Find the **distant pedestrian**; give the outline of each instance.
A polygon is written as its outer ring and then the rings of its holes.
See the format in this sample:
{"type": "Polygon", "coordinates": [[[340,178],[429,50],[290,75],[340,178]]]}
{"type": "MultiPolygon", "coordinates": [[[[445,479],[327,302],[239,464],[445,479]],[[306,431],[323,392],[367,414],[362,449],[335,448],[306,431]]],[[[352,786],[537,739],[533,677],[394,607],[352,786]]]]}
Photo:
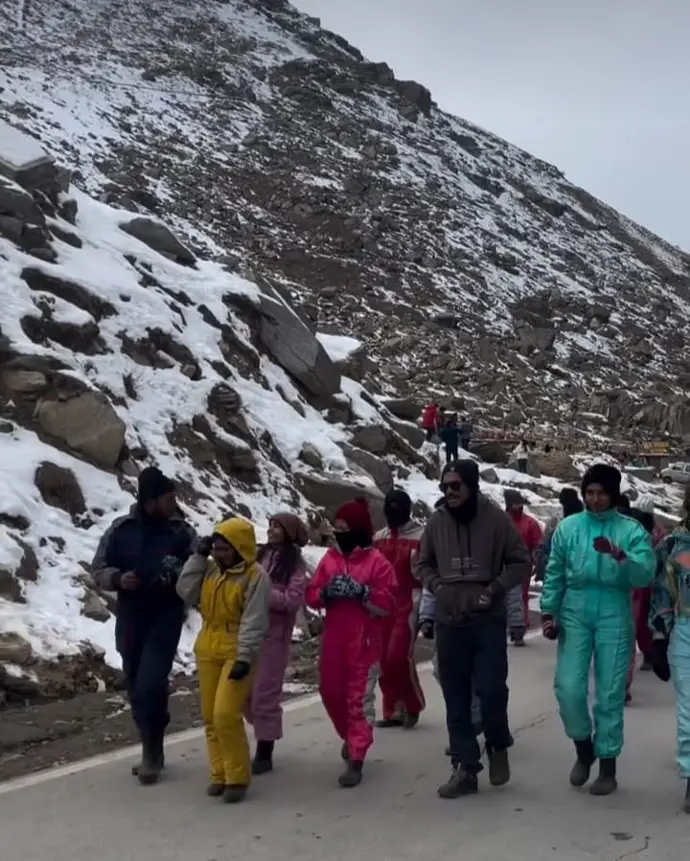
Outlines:
{"type": "Polygon", "coordinates": [[[529,594],[531,578],[536,566],[539,549],[542,543],[542,530],[537,520],[524,512],[525,501],[520,492],[514,489],[507,489],[504,494],[506,510],[512,522],[525,544],[530,555],[530,572],[519,588],[524,621],[524,630],[510,628],[511,641],[517,646],[525,646],[524,631],[529,628],[529,594]]]}
{"type": "Polygon", "coordinates": [[[450,463],[457,460],[458,456],[461,433],[460,429],[457,424],[457,417],[454,413],[447,420],[440,433],[441,439],[444,445],[446,463],[450,463]]]}
{"type": "Polygon", "coordinates": [[[422,428],[425,433],[427,441],[431,441],[438,430],[440,418],[439,404],[432,400],[424,409],[422,415],[422,428]]]}
{"type": "Polygon", "coordinates": [[[527,441],[523,438],[513,451],[513,455],[519,472],[524,473],[528,473],[529,459],[530,453],[527,441]]]}

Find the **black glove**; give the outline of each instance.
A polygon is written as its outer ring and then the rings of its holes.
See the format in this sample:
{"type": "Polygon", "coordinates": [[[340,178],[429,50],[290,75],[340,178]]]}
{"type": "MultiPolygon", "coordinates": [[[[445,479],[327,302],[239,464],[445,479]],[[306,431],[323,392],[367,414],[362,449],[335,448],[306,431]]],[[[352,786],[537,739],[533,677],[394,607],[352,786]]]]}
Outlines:
{"type": "Polygon", "coordinates": [[[240,681],[247,677],[251,669],[250,663],[242,660],[236,660],[233,664],[228,676],[228,679],[234,681],[240,681]]]}
{"type": "Polygon", "coordinates": [[[670,666],[668,660],[668,654],[669,641],[665,637],[664,639],[654,639],[649,657],[654,672],[660,680],[667,682],[670,680],[671,674],[670,666]]]}
{"type": "Polygon", "coordinates": [[[204,557],[208,557],[211,553],[213,540],[213,536],[206,536],[198,539],[193,548],[193,552],[204,557]]]}
{"type": "Polygon", "coordinates": [[[424,639],[430,640],[434,639],[435,629],[435,625],[433,620],[425,620],[421,622],[419,627],[419,631],[424,639]]]}
{"type": "Polygon", "coordinates": [[[161,568],[152,581],[152,585],[161,586],[171,586],[175,584],[181,572],[184,563],[177,557],[168,554],[161,561],[161,568]]]}

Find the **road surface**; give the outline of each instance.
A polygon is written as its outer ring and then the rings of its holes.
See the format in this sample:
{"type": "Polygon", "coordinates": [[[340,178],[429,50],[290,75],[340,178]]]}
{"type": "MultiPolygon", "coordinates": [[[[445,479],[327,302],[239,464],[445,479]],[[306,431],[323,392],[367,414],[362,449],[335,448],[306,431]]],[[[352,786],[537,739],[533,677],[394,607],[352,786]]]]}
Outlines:
{"type": "Polygon", "coordinates": [[[339,745],[316,698],[290,702],[286,716],[286,737],[277,750],[275,773],[255,779],[248,801],[232,808],[205,797],[206,774],[203,741],[195,730],[175,736],[169,747],[166,781],[155,787],[139,787],[129,773],[137,751],[129,749],[0,786],[0,846],[7,861],[290,861],[366,861],[461,859],[465,861],[621,861],[625,859],[667,861],[690,857],[690,817],[679,812],[683,790],[674,768],[674,720],[671,690],[648,673],[637,675],[633,705],[626,713],[627,744],[619,769],[621,790],[607,799],[596,799],[567,785],[573,752],[562,734],[551,691],[554,647],[537,637],[523,650],[511,650],[511,724],[517,741],[512,753],[513,781],[503,789],[490,789],[484,772],[481,792],[475,797],[447,802],[436,797],[436,786],[447,777],[442,701],[428,667],[421,673],[430,704],[416,731],[380,730],[359,789],[338,789],[339,745]]]}

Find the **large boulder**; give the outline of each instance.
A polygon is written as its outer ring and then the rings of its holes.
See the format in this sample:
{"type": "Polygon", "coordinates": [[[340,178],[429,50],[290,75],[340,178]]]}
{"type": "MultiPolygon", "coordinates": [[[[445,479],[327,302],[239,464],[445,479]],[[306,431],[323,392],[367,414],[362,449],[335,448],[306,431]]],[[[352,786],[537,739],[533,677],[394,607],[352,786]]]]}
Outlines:
{"type": "Polygon", "coordinates": [[[85,500],[77,478],[71,470],[46,461],[41,463],[37,468],[34,477],[34,482],[44,502],[53,507],[61,509],[73,517],[84,513],[86,509],[85,500]]]}
{"type": "Polygon", "coordinates": [[[377,486],[384,494],[393,489],[394,485],[394,477],[393,470],[382,458],[347,443],[342,443],[341,446],[347,458],[371,476],[374,480],[377,486]]]}
{"type": "Polygon", "coordinates": [[[294,476],[296,488],[303,494],[306,499],[314,505],[324,509],[329,518],[333,518],[338,507],[344,503],[359,497],[366,498],[369,504],[375,527],[379,528],[384,525],[383,516],[383,508],[384,494],[377,488],[370,486],[362,486],[337,478],[318,477],[309,473],[295,472],[294,476]]]}
{"type": "Polygon", "coordinates": [[[142,242],[160,254],[182,265],[195,266],[196,259],[192,252],[182,244],[167,226],[162,223],[146,217],[137,217],[119,225],[120,229],[142,242]]]}
{"type": "Polygon", "coordinates": [[[420,418],[422,411],[422,407],[420,403],[410,398],[398,398],[396,399],[387,399],[383,401],[384,406],[398,419],[415,422],[420,418]]]}
{"type": "Polygon", "coordinates": [[[388,436],[383,426],[379,425],[367,425],[356,429],[353,434],[351,440],[353,445],[357,447],[373,454],[380,455],[385,454],[389,447],[388,440],[388,436]]]}
{"type": "Polygon", "coordinates": [[[260,316],[259,338],[266,349],[280,366],[306,388],[312,394],[318,396],[330,396],[340,392],[341,378],[339,370],[317,338],[287,304],[278,297],[273,298],[261,293],[259,310],[260,316]]]}
{"type": "Polygon", "coordinates": [[[64,401],[48,400],[42,401],[37,408],[36,416],[41,427],[46,434],[61,440],[71,449],[95,465],[112,470],[117,463],[125,441],[125,424],[102,394],[94,392],[87,392],[64,401]]]}
{"type": "Polygon", "coordinates": [[[421,448],[425,441],[425,434],[423,430],[410,422],[396,419],[390,419],[389,423],[393,429],[411,445],[415,449],[421,448]]]}

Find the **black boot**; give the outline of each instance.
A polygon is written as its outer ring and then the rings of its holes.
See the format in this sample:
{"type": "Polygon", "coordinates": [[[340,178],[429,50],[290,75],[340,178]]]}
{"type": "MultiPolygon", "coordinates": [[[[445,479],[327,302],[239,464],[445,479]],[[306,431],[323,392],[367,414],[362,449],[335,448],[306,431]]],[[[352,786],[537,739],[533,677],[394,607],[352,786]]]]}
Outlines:
{"type": "Polygon", "coordinates": [[[616,771],[616,758],[602,758],[599,762],[599,774],[590,788],[590,794],[597,796],[605,796],[610,794],[617,789],[616,771]]]}
{"type": "Polygon", "coordinates": [[[163,742],[162,735],[148,731],[142,734],[142,760],[138,768],[137,776],[138,780],[141,785],[152,785],[159,781],[163,765],[163,742]]]}
{"type": "Polygon", "coordinates": [[[420,717],[420,713],[405,713],[403,724],[403,729],[412,729],[416,727],[419,721],[420,717]]]}
{"type": "Polygon", "coordinates": [[[273,767],[273,763],[272,759],[274,748],[274,741],[262,741],[258,740],[255,755],[252,764],[252,775],[260,775],[272,771],[273,767]]]}
{"type": "Polygon", "coordinates": [[[438,796],[444,799],[453,799],[477,793],[478,789],[478,784],[477,775],[468,771],[461,765],[454,768],[449,780],[438,788],[438,796]]]}
{"type": "Polygon", "coordinates": [[[234,804],[239,803],[245,800],[247,792],[247,787],[244,785],[226,785],[223,792],[222,799],[225,804],[234,804]]]}
{"type": "Polygon", "coordinates": [[[686,790],[683,808],[683,811],[688,814],[690,814],[690,778],[686,780],[686,790]]]}
{"type": "Polygon", "coordinates": [[[362,780],[363,761],[359,760],[350,760],[345,770],[340,776],[338,780],[339,785],[344,788],[352,788],[360,784],[362,780]]]}
{"type": "Polygon", "coordinates": [[[349,752],[348,747],[346,742],[344,742],[341,747],[341,757],[343,761],[348,762],[349,760],[349,752]]]}
{"type": "Polygon", "coordinates": [[[401,715],[396,715],[389,718],[384,718],[376,721],[376,728],[402,728],[404,725],[404,717],[401,715]]]}
{"type": "Polygon", "coordinates": [[[575,742],[577,757],[576,761],[570,773],[570,784],[575,787],[582,787],[587,783],[590,777],[592,765],[595,763],[595,757],[592,739],[588,739],[575,742]]]}
{"type": "Polygon", "coordinates": [[[510,767],[508,753],[508,749],[498,750],[490,749],[487,743],[487,754],[489,762],[489,780],[492,786],[504,786],[510,781],[510,767]]]}

